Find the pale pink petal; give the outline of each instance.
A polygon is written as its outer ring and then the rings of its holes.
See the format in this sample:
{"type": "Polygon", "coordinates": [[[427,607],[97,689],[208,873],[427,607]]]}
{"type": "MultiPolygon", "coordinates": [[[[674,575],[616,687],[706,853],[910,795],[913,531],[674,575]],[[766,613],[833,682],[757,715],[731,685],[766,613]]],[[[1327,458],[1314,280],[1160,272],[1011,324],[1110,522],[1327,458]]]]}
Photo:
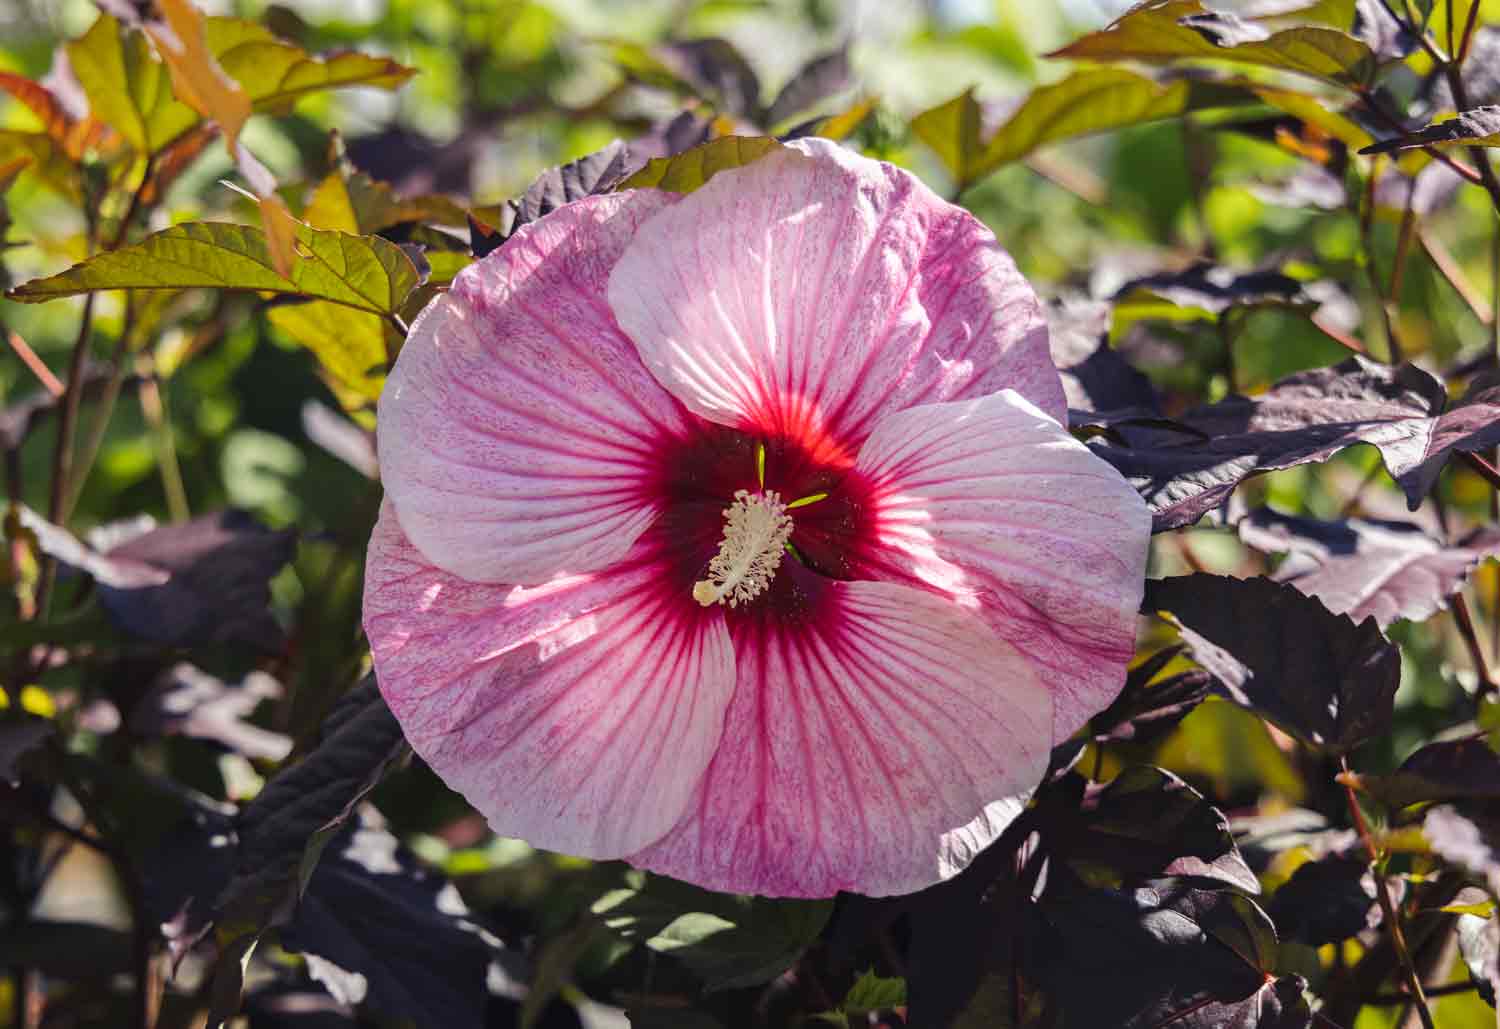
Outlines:
{"type": "Polygon", "coordinates": [[[370,543],[363,618],[382,692],[414,749],[448,785],[463,794],[497,832],[566,853],[596,858],[619,858],[660,837],[682,815],[717,745],[735,679],[734,656],[721,613],[702,611],[676,591],[663,591],[659,567],[632,555],[611,572],[560,579],[532,588],[469,583],[435,568],[411,545],[387,502],[370,543]]]}
{"type": "Polygon", "coordinates": [[[996,632],[1033,661],[1054,695],[1054,739],[1065,740],[1118,694],[1133,647],[1150,535],[1150,516],[1142,499],[1116,471],[1020,395],[1006,391],[982,399],[919,407],[882,420],[859,453],[855,467],[873,483],[878,544],[871,548],[871,572],[911,576],[977,607],[996,632]]]}
{"type": "Polygon", "coordinates": [[[679,431],[684,412],[643,367],[632,344],[622,336],[604,299],[610,268],[641,220],[671,202],[670,193],[639,192],[582,200],[521,229],[503,248],[462,272],[447,295],[434,301],[415,322],[379,403],[378,450],[383,482],[413,543],[438,567],[478,582],[538,583],[557,573],[596,571],[621,558],[659,511],[643,486],[663,431],[679,431]]]}
{"type": "Polygon", "coordinates": [[[940,199],[910,173],[818,140],[808,140],[727,172],[644,223],[609,278],[609,303],[648,369],[692,411],[710,420],[755,433],[827,438],[852,450],[884,413],[923,403],[979,396],[1010,386],[1059,418],[1066,413],[1061,385],[1049,354],[1045,323],[1036,297],[991,233],[969,213],[940,199]]]}
{"type": "Polygon", "coordinates": [[[1050,747],[1049,696],[1027,661],[991,633],[976,616],[932,592],[891,582],[852,582],[828,585],[815,614],[799,624],[770,619],[736,623],[735,642],[739,679],[718,752],[685,818],[661,841],[628,859],[634,864],[719,890],[782,896],[827,896],[843,889],[877,896],[914,891],[949,877],[965,867],[1017,815],[1046,768],[1050,747]]]}

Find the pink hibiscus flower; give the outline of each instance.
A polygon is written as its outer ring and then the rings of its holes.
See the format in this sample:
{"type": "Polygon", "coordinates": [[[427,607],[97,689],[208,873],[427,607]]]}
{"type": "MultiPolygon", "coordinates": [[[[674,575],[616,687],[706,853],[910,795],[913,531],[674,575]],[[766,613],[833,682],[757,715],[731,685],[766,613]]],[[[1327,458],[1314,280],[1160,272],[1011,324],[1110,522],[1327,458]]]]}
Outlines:
{"type": "Polygon", "coordinates": [[[380,400],[378,442],[387,499],[370,544],[364,618],[382,691],[418,754],[505,834],[572,855],[619,859],[714,889],[785,896],[911,892],[958,872],[1018,814],[1045,768],[1050,750],[1117,695],[1132,648],[1150,525],[1144,504],[1118,474],[1061,428],[1066,408],[1037,299],[990,232],[907,173],[820,141],[800,141],[683,196],[647,189],[581,200],[522,229],[502,249],[468,269],[416,322],[380,400]]]}

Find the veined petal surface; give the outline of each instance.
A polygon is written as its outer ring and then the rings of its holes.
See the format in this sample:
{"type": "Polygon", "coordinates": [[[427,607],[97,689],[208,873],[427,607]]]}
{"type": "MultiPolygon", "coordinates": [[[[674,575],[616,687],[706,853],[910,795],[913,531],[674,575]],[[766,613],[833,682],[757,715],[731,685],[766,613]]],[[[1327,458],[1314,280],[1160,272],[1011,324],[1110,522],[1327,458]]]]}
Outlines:
{"type": "Polygon", "coordinates": [[[560,572],[579,573],[605,568],[622,558],[659,510],[641,488],[662,433],[680,429],[683,410],[653,379],[615,323],[604,297],[610,269],[641,221],[672,202],[673,195],[654,191],[581,199],[518,231],[501,250],[461,272],[449,293],[430,304],[413,326],[379,402],[378,453],[384,483],[411,541],[436,566],[472,581],[537,584],[560,572]]]}
{"type": "Polygon", "coordinates": [[[692,411],[710,420],[749,432],[829,440],[852,451],[881,414],[919,404],[984,395],[1009,386],[1059,418],[1066,414],[1063,392],[1049,353],[1044,319],[1036,296],[988,230],[967,212],[942,200],[911,174],[820,140],[803,140],[739,169],[725,171],[642,225],[614,268],[609,284],[609,304],[650,371],[692,411]]]}
{"type": "Polygon", "coordinates": [[[734,625],[738,681],[718,751],[683,820],[661,841],[628,859],[639,866],[720,890],[780,896],[828,896],[842,889],[881,896],[918,890],[959,872],[1018,815],[1046,767],[1050,749],[1051,699],[1029,662],[989,630],[977,616],[931,591],[886,581],[826,584],[806,620],[790,625],[776,619],[747,619],[734,625]]]}
{"type": "Polygon", "coordinates": [[[855,467],[872,482],[877,541],[870,558],[872,575],[915,578],[977,608],[996,632],[1032,661],[1054,695],[1054,740],[1063,741],[1118,695],[1133,648],[1150,536],[1150,516],[1142,499],[1116,471],[1020,395],[1008,390],[976,400],[921,406],[884,418],[860,450],[855,467]]]}
{"type": "Polygon", "coordinates": [[[678,593],[663,591],[661,570],[640,554],[645,545],[608,572],[561,578],[533,588],[471,583],[433,566],[407,539],[390,503],[385,504],[370,544],[363,618],[383,694],[416,752],[504,835],[521,837],[539,847],[592,858],[621,858],[660,837],[681,817],[715,751],[735,682],[735,660],[722,614],[699,610],[678,593]]]}

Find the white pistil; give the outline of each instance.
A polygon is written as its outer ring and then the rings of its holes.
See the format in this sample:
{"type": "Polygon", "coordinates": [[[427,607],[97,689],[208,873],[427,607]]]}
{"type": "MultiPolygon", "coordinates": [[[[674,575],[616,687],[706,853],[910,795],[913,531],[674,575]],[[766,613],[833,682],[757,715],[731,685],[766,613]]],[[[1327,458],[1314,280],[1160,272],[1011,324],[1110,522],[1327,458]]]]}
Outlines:
{"type": "Polygon", "coordinates": [[[757,493],[741,490],[735,493],[734,502],[724,510],[725,528],[719,550],[709,563],[707,578],[694,584],[692,595],[703,606],[726,602],[732,607],[752,599],[767,588],[780,563],[793,527],[787,508],[775,491],[757,493]]]}

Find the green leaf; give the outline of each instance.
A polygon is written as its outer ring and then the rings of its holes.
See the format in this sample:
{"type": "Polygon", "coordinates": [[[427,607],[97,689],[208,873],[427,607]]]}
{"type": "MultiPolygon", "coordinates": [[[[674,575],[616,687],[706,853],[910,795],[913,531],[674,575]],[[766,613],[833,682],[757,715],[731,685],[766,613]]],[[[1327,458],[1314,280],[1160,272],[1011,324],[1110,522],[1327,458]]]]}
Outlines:
{"type": "Polygon", "coordinates": [[[1365,147],[1360,154],[1377,154],[1421,148],[1427,146],[1460,145],[1500,148],[1500,106],[1485,106],[1464,111],[1454,118],[1432,123],[1398,138],[1379,142],[1365,147]]]}
{"type": "MultiPolygon", "coordinates": [[[[102,14],[84,36],[66,45],[69,60],[87,96],[94,116],[120,133],[135,150],[150,154],[165,146],[201,120],[199,114],[174,96],[167,66],[157,58],[143,32],[127,28],[110,15],[102,14]]],[[[416,72],[390,59],[351,52],[320,60],[254,23],[232,18],[208,18],[204,27],[208,48],[226,74],[241,86],[257,111],[285,111],[294,101],[314,91],[357,85],[394,89],[416,72]]]]}
{"type": "Polygon", "coordinates": [[[902,978],[886,978],[877,976],[872,969],[866,971],[849,990],[841,1006],[842,1010],[850,1014],[881,1011],[905,1005],[906,1001],[906,981],[902,978]]]}
{"type": "Polygon", "coordinates": [[[1184,81],[1163,84],[1124,69],[1081,70],[1058,82],[1033,90],[988,141],[980,141],[981,110],[970,91],[919,115],[911,123],[914,132],[936,150],[956,182],[965,187],[1007,163],[1020,159],[1042,146],[1072,138],[1180,115],[1189,110],[1244,102],[1252,98],[1243,91],[1184,81]]]}
{"type": "Polygon", "coordinates": [[[39,302],[98,290],[202,287],[270,292],[323,300],[383,315],[398,311],[406,295],[417,285],[418,276],[409,258],[394,244],[381,238],[318,230],[297,222],[294,246],[298,257],[286,278],[276,272],[261,228],[214,222],[190,222],[154,234],[134,245],[98,255],[56,275],[22,284],[6,295],[21,302],[39,302]]]}
{"type": "Polygon", "coordinates": [[[109,14],[102,14],[84,36],[67,44],[65,49],[74,72],[87,95],[93,116],[117,131],[138,152],[154,152],[199,121],[199,114],[174,98],[167,67],[155,57],[143,33],[127,29],[109,14]]]}
{"type": "Polygon", "coordinates": [[[770,980],[791,966],[822,930],[833,910],[830,901],[795,901],[716,894],[670,879],[649,875],[640,887],[616,889],[600,898],[591,908],[607,927],[628,940],[639,941],[658,953],[669,953],[691,968],[711,991],[756,984],[770,980]]]}
{"type": "Polygon", "coordinates": [[[345,391],[360,400],[371,401],[378,399],[386,376],[388,357],[388,334],[393,331],[386,320],[379,315],[364,311],[354,311],[334,303],[316,300],[272,307],[268,312],[269,322],[294,341],[312,351],[322,366],[343,388],[340,399],[345,401],[345,391]]]}
{"type": "Polygon", "coordinates": [[[15,170],[33,175],[48,188],[74,203],[82,201],[82,184],[76,167],[61,147],[47,133],[0,129],[0,165],[10,168],[21,162],[15,170]]]}
{"type": "Polygon", "coordinates": [[[315,227],[353,233],[371,234],[404,222],[434,222],[453,225],[465,225],[466,217],[464,210],[447,198],[435,195],[425,195],[406,198],[398,196],[389,184],[375,180],[364,173],[344,168],[337,168],[320,181],[303,212],[303,219],[315,227]]]}
{"type": "Polygon", "coordinates": [[[1133,60],[1169,64],[1187,60],[1213,60],[1261,67],[1312,77],[1346,87],[1362,87],[1369,82],[1376,65],[1375,56],[1366,44],[1347,33],[1323,26],[1298,26],[1270,34],[1231,15],[1213,11],[1197,0],[1147,0],[1129,11],[1104,29],[1087,35],[1048,56],[1105,61],[1133,60]]]}
{"type": "Polygon", "coordinates": [[[281,39],[254,22],[231,18],[208,18],[206,29],[208,44],[223,69],[248,92],[257,111],[281,111],[303,96],[320,91],[352,86],[397,89],[415,74],[416,70],[388,58],[349,51],[324,58],[311,56],[303,49],[281,39]]]}
{"type": "Polygon", "coordinates": [[[747,165],[773,151],[783,149],[782,145],[771,137],[725,136],[693,148],[673,157],[653,159],[642,169],[620,184],[618,190],[651,187],[679,193],[689,193],[699,188],[719,172],[747,165]]]}

